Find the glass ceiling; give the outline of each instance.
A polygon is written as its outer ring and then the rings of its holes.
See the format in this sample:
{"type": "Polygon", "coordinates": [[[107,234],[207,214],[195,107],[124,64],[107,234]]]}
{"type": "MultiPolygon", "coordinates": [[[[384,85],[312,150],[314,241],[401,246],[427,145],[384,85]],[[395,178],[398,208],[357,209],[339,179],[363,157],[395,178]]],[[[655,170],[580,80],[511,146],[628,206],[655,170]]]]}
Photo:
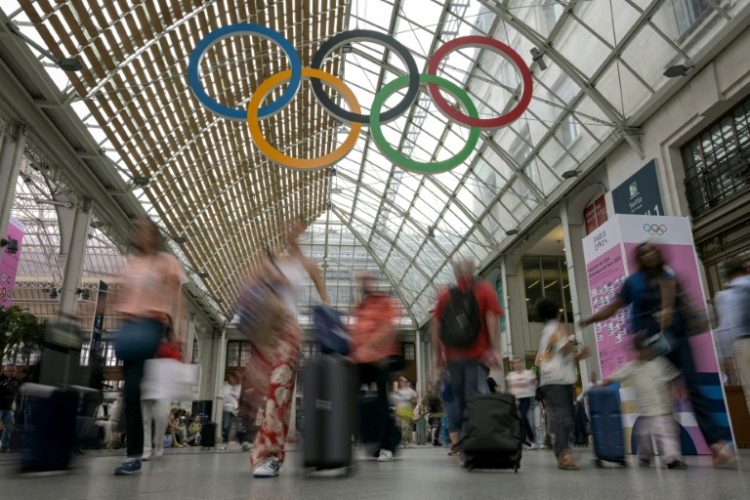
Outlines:
{"type": "MultiPolygon", "coordinates": [[[[58,57],[80,57],[85,69],[77,75],[48,70],[126,180],[142,177],[149,181],[145,189],[133,184],[133,194],[176,240],[181,258],[199,273],[204,286],[226,309],[235,296],[241,271],[256,263],[266,245],[277,246],[284,220],[296,215],[315,221],[306,237],[308,252],[326,265],[326,279],[343,309],[356,297],[346,282],[357,269],[378,269],[383,285],[401,300],[410,325],[427,319],[438,286],[451,280],[451,260],[466,256],[484,264],[494,258],[508,231],[527,222],[564,183],[562,173],[578,169],[603,142],[624,140],[638,148],[634,118],[666,83],[665,68],[678,64],[691,65],[691,58],[717,36],[743,5],[738,0],[457,0],[453,1],[319,0],[230,0],[173,2],[11,1],[2,6],[24,32],[47,46],[58,57]],[[513,47],[531,68],[534,79],[533,99],[526,113],[507,127],[482,132],[480,144],[464,163],[446,174],[420,175],[393,166],[376,147],[365,129],[352,152],[333,168],[312,172],[292,171],[270,163],[252,143],[246,125],[212,115],[191,95],[186,82],[187,58],[195,44],[215,28],[240,22],[260,23],[277,30],[293,41],[306,67],[321,42],[340,31],[358,28],[386,32],[410,49],[421,71],[425,69],[428,56],[446,41],[463,35],[486,34],[513,47]]],[[[216,44],[202,61],[201,77],[209,95],[228,106],[245,106],[257,84],[288,64],[278,48],[256,37],[235,36],[216,44]]],[[[497,53],[473,47],[450,53],[438,73],[467,90],[483,118],[495,116],[512,108],[522,89],[515,66],[497,53]]],[[[338,146],[350,129],[324,113],[305,82],[291,106],[262,124],[265,135],[277,147],[299,157],[323,155],[338,146]]],[[[386,138],[404,154],[419,161],[445,160],[463,147],[469,130],[443,117],[424,89],[408,112],[383,127],[386,138]]],[[[406,71],[400,59],[380,45],[358,42],[332,52],[323,68],[344,79],[353,90],[366,114],[378,89],[406,71]]],[[[404,95],[398,92],[385,102],[388,109],[404,95]]]]}

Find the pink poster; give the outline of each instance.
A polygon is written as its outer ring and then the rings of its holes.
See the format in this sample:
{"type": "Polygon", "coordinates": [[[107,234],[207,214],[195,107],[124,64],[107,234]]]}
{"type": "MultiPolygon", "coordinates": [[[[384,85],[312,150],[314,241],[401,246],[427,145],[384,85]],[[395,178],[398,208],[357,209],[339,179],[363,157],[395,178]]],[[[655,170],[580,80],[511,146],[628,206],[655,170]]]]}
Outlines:
{"type": "Polygon", "coordinates": [[[3,247],[0,256],[0,307],[5,308],[9,308],[12,304],[13,292],[15,284],[17,268],[19,263],[24,229],[21,223],[11,217],[8,227],[7,234],[4,239],[11,241],[16,240],[17,249],[13,253],[10,249],[13,245],[7,245],[3,247]]]}

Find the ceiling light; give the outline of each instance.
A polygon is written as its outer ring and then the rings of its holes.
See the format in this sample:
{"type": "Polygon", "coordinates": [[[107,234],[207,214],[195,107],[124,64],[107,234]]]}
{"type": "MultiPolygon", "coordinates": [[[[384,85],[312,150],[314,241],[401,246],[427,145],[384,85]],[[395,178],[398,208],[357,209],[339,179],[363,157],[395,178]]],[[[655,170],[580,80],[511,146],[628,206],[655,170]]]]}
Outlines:
{"type": "Polygon", "coordinates": [[[148,177],[142,176],[137,176],[133,177],[133,183],[137,186],[142,187],[146,187],[149,183],[150,179],[148,177]]]}
{"type": "Polygon", "coordinates": [[[578,170],[570,170],[563,172],[561,175],[563,179],[569,179],[577,177],[580,173],[578,170]]]}
{"type": "Polygon", "coordinates": [[[535,47],[531,49],[532,60],[537,63],[538,67],[543,71],[547,69],[547,66],[543,58],[545,54],[537,48],[535,47]]]}
{"type": "Polygon", "coordinates": [[[172,238],[174,242],[180,245],[185,244],[187,240],[184,236],[178,235],[176,235],[172,237],[172,238]]]}
{"type": "Polygon", "coordinates": [[[519,230],[514,228],[513,228],[505,231],[506,235],[511,236],[517,235],[519,232],[519,230]]]}
{"type": "Polygon", "coordinates": [[[209,277],[209,273],[205,272],[201,272],[197,274],[200,278],[205,280],[206,279],[209,277]]]}
{"type": "Polygon", "coordinates": [[[684,76],[688,73],[693,66],[691,65],[678,64],[674,65],[668,67],[663,73],[665,77],[672,78],[684,76]]]}
{"type": "Polygon", "coordinates": [[[6,24],[9,31],[25,41],[26,43],[34,48],[46,58],[54,62],[61,70],[68,72],[77,72],[83,69],[81,62],[76,58],[64,58],[60,59],[56,57],[44,48],[22,33],[14,23],[10,22],[6,24]]]}

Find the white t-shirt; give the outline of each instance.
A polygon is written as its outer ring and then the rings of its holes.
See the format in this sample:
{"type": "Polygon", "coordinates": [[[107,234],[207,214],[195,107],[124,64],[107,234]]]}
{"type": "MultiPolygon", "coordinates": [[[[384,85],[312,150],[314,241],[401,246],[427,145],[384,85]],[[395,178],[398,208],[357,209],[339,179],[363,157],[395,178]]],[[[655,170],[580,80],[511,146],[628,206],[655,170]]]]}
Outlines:
{"type": "Polygon", "coordinates": [[[239,399],[241,394],[241,385],[231,385],[225,382],[224,386],[223,395],[223,411],[230,412],[236,415],[238,412],[239,403],[239,399]]]}
{"type": "Polygon", "coordinates": [[[626,382],[633,386],[636,394],[637,410],[641,416],[660,416],[673,414],[673,402],[671,392],[670,383],[681,374],[679,370],[663,357],[658,357],[652,360],[648,361],[636,359],[623,366],[610,378],[614,380],[626,382]]]}
{"type": "Polygon", "coordinates": [[[566,385],[575,384],[577,379],[575,368],[575,363],[574,352],[565,353],[561,350],[571,341],[571,336],[565,335],[565,331],[560,331],[561,324],[557,321],[549,321],[544,327],[537,358],[541,359],[540,366],[540,386],[553,385],[566,385]]]}
{"type": "Polygon", "coordinates": [[[521,373],[514,370],[506,376],[509,392],[514,395],[518,399],[527,398],[535,396],[536,388],[536,375],[530,370],[523,370],[521,373]]]}

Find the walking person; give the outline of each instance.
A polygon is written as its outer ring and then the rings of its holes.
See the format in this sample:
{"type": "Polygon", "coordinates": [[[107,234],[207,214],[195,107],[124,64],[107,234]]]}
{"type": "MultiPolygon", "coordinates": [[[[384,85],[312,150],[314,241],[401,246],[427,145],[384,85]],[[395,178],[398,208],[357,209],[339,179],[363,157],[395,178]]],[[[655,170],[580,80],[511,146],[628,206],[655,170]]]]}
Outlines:
{"type": "Polygon", "coordinates": [[[6,452],[10,451],[11,438],[15,428],[15,420],[13,410],[13,406],[19,391],[20,381],[16,376],[17,370],[16,366],[9,364],[4,367],[3,373],[0,377],[0,420],[3,424],[2,438],[0,442],[0,452],[6,452]]]}
{"type": "Polygon", "coordinates": [[[663,357],[653,355],[647,344],[647,337],[643,334],[637,334],[634,339],[634,346],[638,354],[634,360],[624,365],[614,374],[602,382],[603,387],[615,382],[628,381],[635,391],[637,408],[639,416],[636,424],[639,459],[640,465],[646,467],[651,465],[654,455],[652,440],[656,440],[660,457],[668,469],[686,469],[687,465],[681,459],[678,428],[673,415],[673,403],[671,385],[680,377],[680,372],[668,361],[663,357]]]}
{"type": "Polygon", "coordinates": [[[513,361],[513,370],[506,376],[509,392],[515,396],[522,421],[523,430],[530,449],[536,449],[537,447],[530,417],[530,411],[536,392],[536,376],[532,371],[525,368],[523,360],[517,357],[513,361]]]}
{"type": "Polygon", "coordinates": [[[431,326],[434,351],[435,367],[437,374],[447,368],[452,386],[455,407],[450,411],[457,416],[449,420],[452,452],[456,453],[461,431],[466,401],[474,395],[489,393],[489,388],[486,381],[490,368],[499,366],[498,331],[498,318],[502,312],[495,290],[487,282],[476,277],[474,263],[469,258],[457,262],[454,266],[456,285],[440,293],[431,326]]]}
{"type": "Polygon", "coordinates": [[[428,440],[427,421],[427,412],[423,400],[420,399],[414,409],[413,418],[415,425],[416,444],[419,446],[427,444],[428,440]]]}
{"type": "Polygon", "coordinates": [[[239,377],[233,372],[227,375],[223,388],[222,405],[222,437],[225,444],[229,443],[231,427],[233,423],[237,420],[239,405],[239,401],[241,394],[241,387],[239,377]]]}
{"type": "Polygon", "coordinates": [[[750,259],[732,259],[726,263],[724,272],[729,285],[717,294],[715,300],[719,323],[716,334],[725,371],[736,371],[743,389],[748,408],[750,412],[750,273],[747,266],[750,259]]]}
{"type": "Polygon", "coordinates": [[[631,305],[630,322],[631,333],[642,333],[648,338],[655,338],[658,334],[669,338],[670,352],[665,356],[682,373],[697,422],[705,440],[711,448],[714,466],[719,467],[735,460],[734,452],[722,437],[719,427],[713,419],[711,401],[700,392],[700,380],[695,368],[692,350],[687,333],[688,320],[685,309],[687,305],[677,276],[667,267],[660,248],[648,242],[637,246],[635,256],[640,269],[626,279],[618,295],[608,304],[580,323],[584,326],[606,320],[622,308],[631,305]]]}
{"type": "Polygon", "coordinates": [[[123,360],[124,397],[127,443],[127,459],[115,469],[115,475],[128,475],[139,473],[141,469],[141,459],[144,453],[144,426],[141,402],[141,383],[143,379],[145,362],[155,356],[160,343],[173,323],[179,311],[181,286],[185,279],[183,271],[177,259],[164,251],[164,242],[157,226],[150,220],[143,218],[134,221],[132,243],[136,253],[130,257],[122,278],[123,288],[116,307],[124,319],[116,341],[115,348],[118,358],[123,360]]]}
{"type": "Polygon", "coordinates": [[[398,303],[386,293],[376,290],[374,276],[369,273],[362,273],[357,276],[361,299],[354,312],[354,320],[351,330],[351,352],[350,357],[357,366],[359,375],[359,384],[377,385],[377,399],[374,406],[374,414],[362,416],[360,420],[369,429],[362,429],[361,434],[373,440],[378,446],[378,461],[387,462],[394,460],[394,453],[400,441],[400,435],[389,409],[388,384],[391,372],[399,365],[401,352],[396,325],[397,319],[400,313],[398,303]]]}
{"type": "Polygon", "coordinates": [[[243,411],[251,422],[262,406],[264,410],[262,421],[251,450],[250,462],[254,477],[261,478],[277,477],[285,458],[285,446],[290,424],[292,401],[295,391],[296,375],[300,357],[301,331],[296,319],[297,313],[297,291],[307,277],[311,278],[323,304],[330,303],[319,267],[303,254],[299,246],[298,239],[308,226],[298,218],[289,224],[286,237],[286,248],[282,254],[270,257],[263,265],[263,271],[283,302],[284,312],[276,323],[271,340],[261,345],[251,344],[252,365],[246,371],[243,385],[246,397],[242,397],[243,411]]]}
{"type": "Polygon", "coordinates": [[[402,441],[402,446],[407,447],[414,443],[413,432],[414,434],[414,423],[413,414],[415,405],[417,402],[417,393],[412,388],[410,383],[405,377],[401,376],[398,380],[398,388],[393,394],[393,398],[395,406],[395,411],[401,431],[402,441]]]}
{"type": "Polygon", "coordinates": [[[540,373],[540,385],[554,453],[558,461],[558,467],[563,470],[574,470],[578,469],[570,449],[574,428],[574,405],[575,395],[574,388],[577,380],[576,363],[591,354],[587,346],[577,350],[575,339],[561,322],[560,306],[553,301],[545,298],[536,303],[537,314],[545,323],[536,360],[540,373]]]}

